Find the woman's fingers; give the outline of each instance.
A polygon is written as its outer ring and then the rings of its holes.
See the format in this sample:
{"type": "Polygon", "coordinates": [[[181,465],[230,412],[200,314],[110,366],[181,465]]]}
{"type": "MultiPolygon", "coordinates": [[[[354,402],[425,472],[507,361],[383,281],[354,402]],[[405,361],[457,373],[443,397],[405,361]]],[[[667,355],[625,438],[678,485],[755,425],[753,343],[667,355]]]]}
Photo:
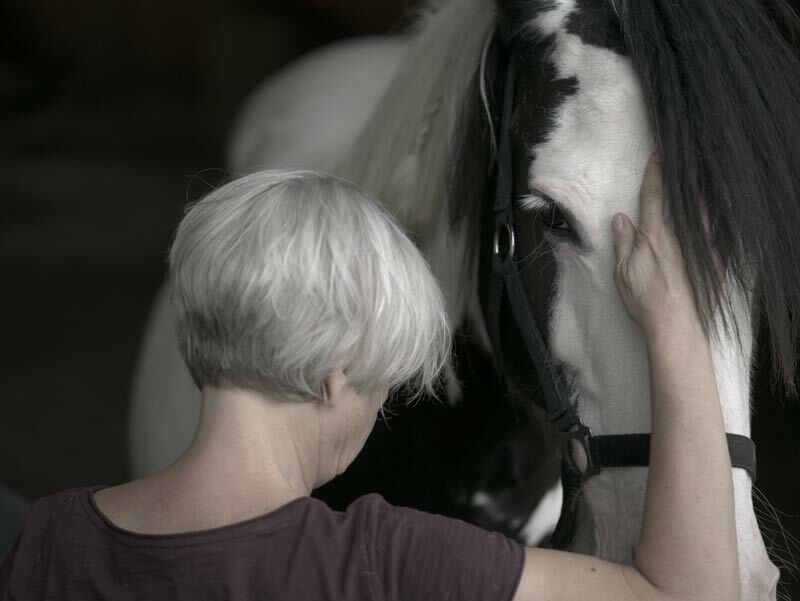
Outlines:
{"type": "Polygon", "coordinates": [[[640,223],[639,228],[646,232],[655,232],[665,222],[661,166],[657,161],[655,152],[648,161],[640,191],[640,223]]]}
{"type": "Polygon", "coordinates": [[[614,247],[616,251],[618,266],[627,259],[632,249],[635,238],[635,228],[626,215],[622,213],[616,213],[613,218],[612,223],[614,247]]]}
{"type": "Polygon", "coordinates": [[[646,167],[640,193],[640,217],[639,226],[635,227],[629,218],[620,213],[614,215],[614,244],[617,256],[615,281],[624,305],[632,319],[638,323],[646,335],[664,327],[686,326],[695,327],[697,320],[691,286],[687,278],[680,247],[675,233],[673,220],[664,223],[664,204],[661,166],[652,156],[646,167]]]}

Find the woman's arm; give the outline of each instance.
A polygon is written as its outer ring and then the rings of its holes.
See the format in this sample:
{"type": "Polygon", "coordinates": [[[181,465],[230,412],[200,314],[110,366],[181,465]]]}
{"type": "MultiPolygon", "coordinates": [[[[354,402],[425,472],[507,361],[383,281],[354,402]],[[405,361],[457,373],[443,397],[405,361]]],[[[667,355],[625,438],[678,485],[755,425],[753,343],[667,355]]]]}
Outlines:
{"type": "Polygon", "coordinates": [[[620,600],[739,601],[740,591],[731,469],[708,340],[700,325],[680,251],[671,223],[663,223],[663,198],[660,167],[652,158],[647,167],[640,197],[641,217],[638,229],[623,215],[620,228],[614,230],[617,264],[614,278],[628,312],[645,334],[649,358],[652,413],[652,444],[642,532],[636,551],[635,566],[623,566],[587,556],[546,550],[527,549],[524,570],[514,601],[620,600]]]}

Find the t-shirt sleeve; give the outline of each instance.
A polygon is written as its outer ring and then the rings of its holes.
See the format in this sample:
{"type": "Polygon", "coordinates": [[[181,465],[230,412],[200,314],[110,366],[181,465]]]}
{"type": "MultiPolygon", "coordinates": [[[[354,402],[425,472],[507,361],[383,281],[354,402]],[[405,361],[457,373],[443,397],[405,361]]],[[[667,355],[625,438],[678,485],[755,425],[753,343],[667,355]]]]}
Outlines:
{"type": "Polygon", "coordinates": [[[380,599],[455,601],[510,601],[518,585],[524,561],[524,550],[520,544],[499,533],[492,533],[462,521],[406,508],[391,506],[378,495],[369,495],[360,500],[365,504],[365,545],[377,577],[374,582],[382,589],[374,592],[380,599]]]}

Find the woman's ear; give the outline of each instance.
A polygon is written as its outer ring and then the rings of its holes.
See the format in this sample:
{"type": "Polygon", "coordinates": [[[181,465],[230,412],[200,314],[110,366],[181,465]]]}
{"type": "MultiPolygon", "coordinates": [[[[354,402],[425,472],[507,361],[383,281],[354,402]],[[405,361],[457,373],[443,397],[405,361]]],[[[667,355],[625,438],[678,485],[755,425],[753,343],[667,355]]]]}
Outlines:
{"type": "Polygon", "coordinates": [[[345,388],[348,384],[347,376],[341,370],[337,370],[326,376],[322,383],[322,399],[325,404],[336,405],[342,397],[345,388]]]}

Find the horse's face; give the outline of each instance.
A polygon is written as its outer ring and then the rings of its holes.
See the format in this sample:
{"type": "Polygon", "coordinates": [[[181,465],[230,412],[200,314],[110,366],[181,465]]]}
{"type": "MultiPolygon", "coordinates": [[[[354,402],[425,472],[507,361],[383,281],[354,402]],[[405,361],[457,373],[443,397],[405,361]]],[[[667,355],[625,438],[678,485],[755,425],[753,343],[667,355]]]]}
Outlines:
{"type": "MultiPolygon", "coordinates": [[[[638,222],[638,196],[645,164],[655,147],[639,82],[630,61],[622,54],[613,9],[598,2],[562,2],[531,16],[530,25],[541,42],[521,51],[518,61],[513,130],[514,179],[517,202],[517,248],[533,309],[554,357],[570,381],[581,418],[596,434],[648,432],[650,428],[650,401],[646,347],[640,330],[628,317],[612,279],[615,253],[612,246],[611,217],[622,211],[638,222]]],[[[583,491],[583,528],[579,527],[576,547],[611,560],[630,562],[640,529],[646,478],[646,468],[609,469],[587,481],[583,491]],[[589,514],[595,528],[587,528],[589,514]]],[[[749,477],[739,469],[734,472],[737,522],[744,599],[762,599],[775,597],[776,568],[770,563],[753,512],[749,477]]],[[[728,432],[749,434],[749,369],[752,340],[748,333],[739,353],[734,342],[723,336],[713,350],[719,390],[728,432]]],[[[744,325],[750,308],[743,301],[744,325]]]]}

